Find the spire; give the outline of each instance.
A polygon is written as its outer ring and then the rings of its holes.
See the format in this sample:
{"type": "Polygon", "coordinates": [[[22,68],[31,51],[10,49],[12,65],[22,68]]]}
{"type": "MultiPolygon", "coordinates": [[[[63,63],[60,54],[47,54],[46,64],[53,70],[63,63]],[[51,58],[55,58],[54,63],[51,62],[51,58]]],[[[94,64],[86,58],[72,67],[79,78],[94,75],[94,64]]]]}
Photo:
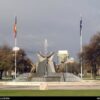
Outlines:
{"type": "Polygon", "coordinates": [[[48,49],[48,42],[46,38],[44,41],[44,52],[46,56],[48,52],[47,47],[48,49]]]}

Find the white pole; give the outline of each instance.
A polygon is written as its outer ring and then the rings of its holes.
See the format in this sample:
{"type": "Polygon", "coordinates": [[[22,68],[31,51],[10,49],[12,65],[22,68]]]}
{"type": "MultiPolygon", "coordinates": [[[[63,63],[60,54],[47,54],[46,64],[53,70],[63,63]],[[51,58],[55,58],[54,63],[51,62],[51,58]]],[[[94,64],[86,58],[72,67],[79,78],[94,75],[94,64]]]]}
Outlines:
{"type": "MultiPolygon", "coordinates": [[[[81,54],[83,50],[82,49],[82,18],[81,16],[80,25],[80,52],[81,54]]],[[[82,56],[80,60],[81,66],[81,80],[82,78],[82,71],[83,73],[82,67],[83,69],[82,62],[82,56]]]]}
{"type": "MultiPolygon", "coordinates": [[[[16,49],[15,52],[15,80],[16,78],[16,72],[17,64],[16,53],[16,49]]],[[[15,46],[16,48],[17,41],[16,36],[15,39],[15,46]]]]}
{"type": "Polygon", "coordinates": [[[91,70],[91,80],[92,78],[92,68],[91,70]]]}
{"type": "Polygon", "coordinates": [[[17,30],[16,26],[17,22],[17,16],[15,16],[15,20],[14,27],[14,33],[15,45],[15,78],[16,80],[16,76],[17,70],[16,72],[17,64],[16,54],[17,52],[16,48],[17,42],[17,36],[16,38],[17,30]]]}
{"type": "MultiPolygon", "coordinates": [[[[82,54],[82,34],[80,37],[80,51],[82,54]]],[[[81,60],[81,80],[82,78],[82,66],[83,68],[82,63],[82,56],[80,60],[81,60]]]]}

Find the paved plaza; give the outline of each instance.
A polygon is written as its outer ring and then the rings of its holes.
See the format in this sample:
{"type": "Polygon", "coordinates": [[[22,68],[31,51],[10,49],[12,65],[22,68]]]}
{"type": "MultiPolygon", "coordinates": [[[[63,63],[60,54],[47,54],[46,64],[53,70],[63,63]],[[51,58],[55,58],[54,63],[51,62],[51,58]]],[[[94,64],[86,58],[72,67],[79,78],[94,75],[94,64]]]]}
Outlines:
{"type": "Polygon", "coordinates": [[[84,80],[80,82],[0,82],[0,90],[73,90],[88,89],[100,89],[100,81],[87,80],[87,81],[84,80]]]}

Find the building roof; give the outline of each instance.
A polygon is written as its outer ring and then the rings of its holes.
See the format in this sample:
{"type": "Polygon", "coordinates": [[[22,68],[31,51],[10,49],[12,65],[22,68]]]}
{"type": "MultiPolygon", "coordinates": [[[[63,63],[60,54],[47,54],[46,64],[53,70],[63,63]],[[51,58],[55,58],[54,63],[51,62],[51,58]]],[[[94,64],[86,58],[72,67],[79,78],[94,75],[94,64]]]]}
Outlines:
{"type": "Polygon", "coordinates": [[[68,54],[68,51],[66,50],[60,50],[59,49],[58,54],[68,54]]]}

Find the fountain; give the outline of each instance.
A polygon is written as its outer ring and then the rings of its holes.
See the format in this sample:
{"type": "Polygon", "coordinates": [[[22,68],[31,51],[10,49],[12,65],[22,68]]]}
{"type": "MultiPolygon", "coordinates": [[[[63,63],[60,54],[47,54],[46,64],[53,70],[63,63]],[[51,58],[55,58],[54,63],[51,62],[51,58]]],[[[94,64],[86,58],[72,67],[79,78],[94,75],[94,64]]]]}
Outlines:
{"type": "Polygon", "coordinates": [[[32,69],[30,73],[25,73],[20,75],[14,80],[12,81],[26,82],[26,81],[35,82],[73,82],[82,81],[80,80],[82,79],[77,76],[71,73],[66,72],[64,73],[56,73],[53,61],[52,61],[54,54],[55,53],[52,53],[48,55],[43,55],[39,53],[38,52],[39,62],[36,67],[36,73],[33,73],[34,67],[33,65],[33,71],[32,69]]]}
{"type": "Polygon", "coordinates": [[[44,52],[45,50],[44,54],[41,54],[40,51],[37,55],[39,59],[39,61],[37,65],[35,66],[33,64],[33,68],[32,68],[30,73],[25,73],[20,75],[15,79],[12,81],[26,82],[26,81],[35,82],[70,82],[81,81],[81,78],[78,77],[71,73],[66,72],[64,73],[57,73],[55,70],[54,64],[53,60],[54,52],[48,54],[47,52],[47,48],[48,44],[47,43],[47,39],[45,39],[44,48],[44,52]],[[34,73],[35,68],[36,68],[36,73],[34,73]]]}

